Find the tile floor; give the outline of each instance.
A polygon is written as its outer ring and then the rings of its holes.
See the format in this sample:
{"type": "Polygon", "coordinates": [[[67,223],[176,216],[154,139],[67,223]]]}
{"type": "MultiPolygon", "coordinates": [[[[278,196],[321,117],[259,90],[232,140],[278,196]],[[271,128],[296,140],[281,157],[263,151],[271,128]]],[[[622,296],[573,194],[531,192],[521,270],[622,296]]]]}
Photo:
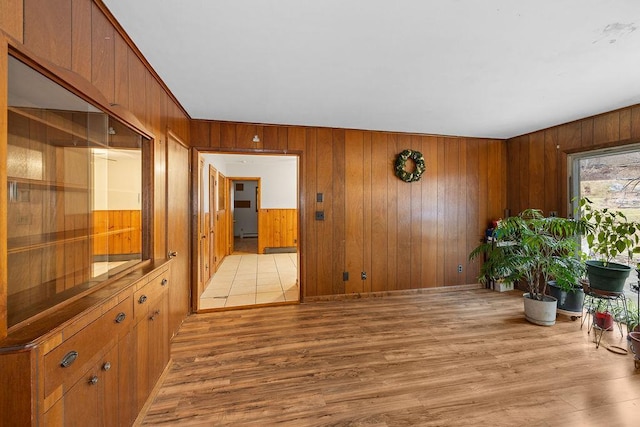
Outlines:
{"type": "Polygon", "coordinates": [[[267,254],[243,254],[228,255],[209,282],[200,299],[200,309],[222,308],[291,301],[299,301],[299,289],[297,281],[297,253],[267,254]]]}
{"type": "Polygon", "coordinates": [[[122,261],[116,262],[112,261],[110,262],[94,262],[92,266],[92,277],[96,277],[105,273],[111,269],[115,268],[121,265],[126,263],[128,261],[122,261]]]}

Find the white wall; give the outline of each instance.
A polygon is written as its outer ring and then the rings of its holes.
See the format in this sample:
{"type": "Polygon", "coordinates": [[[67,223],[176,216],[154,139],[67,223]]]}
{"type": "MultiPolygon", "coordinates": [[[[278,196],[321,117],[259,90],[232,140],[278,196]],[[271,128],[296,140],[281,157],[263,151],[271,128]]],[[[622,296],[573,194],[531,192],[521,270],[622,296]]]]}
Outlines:
{"type": "Polygon", "coordinates": [[[141,174],[142,166],[140,150],[119,150],[111,149],[107,151],[103,150],[93,154],[94,193],[93,210],[141,210],[141,193],[142,179],[141,174]]]}
{"type": "MultiPolygon", "coordinates": [[[[261,200],[260,209],[294,209],[298,207],[298,157],[296,156],[217,154],[205,154],[204,178],[203,180],[205,199],[208,194],[208,169],[210,164],[227,177],[261,178],[261,200]]],[[[206,213],[208,210],[208,200],[204,204],[206,213]]]]}

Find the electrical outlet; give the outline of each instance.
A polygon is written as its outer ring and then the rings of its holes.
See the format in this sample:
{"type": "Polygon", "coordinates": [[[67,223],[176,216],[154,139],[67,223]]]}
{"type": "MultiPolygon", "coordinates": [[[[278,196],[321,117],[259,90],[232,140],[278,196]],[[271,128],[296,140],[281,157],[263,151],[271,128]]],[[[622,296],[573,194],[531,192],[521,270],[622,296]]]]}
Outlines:
{"type": "Polygon", "coordinates": [[[366,280],[367,278],[367,273],[363,271],[362,273],[361,271],[361,280],[366,280]]]}
{"type": "Polygon", "coordinates": [[[316,211],[315,214],[315,219],[318,220],[324,220],[324,211],[316,211]]]}
{"type": "Polygon", "coordinates": [[[349,279],[349,273],[347,272],[343,272],[343,281],[348,281],[349,279]]]}
{"type": "Polygon", "coordinates": [[[459,264],[458,267],[458,273],[462,273],[463,269],[463,268],[462,264],[459,264]]]}

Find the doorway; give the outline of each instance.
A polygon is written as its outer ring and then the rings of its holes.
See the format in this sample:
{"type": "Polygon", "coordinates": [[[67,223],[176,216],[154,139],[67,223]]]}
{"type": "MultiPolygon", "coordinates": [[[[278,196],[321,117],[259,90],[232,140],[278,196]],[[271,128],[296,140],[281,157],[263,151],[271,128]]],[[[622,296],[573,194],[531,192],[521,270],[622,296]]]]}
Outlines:
{"type": "Polygon", "coordinates": [[[260,183],[260,178],[231,178],[231,193],[233,208],[231,211],[233,228],[233,241],[232,254],[252,253],[257,255],[258,251],[258,214],[260,183]]]}
{"type": "Polygon", "coordinates": [[[215,253],[217,258],[210,269],[211,277],[202,286],[202,292],[198,292],[198,311],[265,305],[298,303],[300,299],[299,260],[300,256],[298,235],[299,213],[299,159],[297,155],[209,153],[198,153],[198,160],[202,159],[202,167],[198,177],[200,206],[196,211],[204,218],[197,223],[208,224],[208,230],[199,237],[210,240],[194,248],[201,263],[207,262],[211,266],[211,252],[215,253]],[[209,259],[205,253],[199,247],[208,247],[209,259]]]}

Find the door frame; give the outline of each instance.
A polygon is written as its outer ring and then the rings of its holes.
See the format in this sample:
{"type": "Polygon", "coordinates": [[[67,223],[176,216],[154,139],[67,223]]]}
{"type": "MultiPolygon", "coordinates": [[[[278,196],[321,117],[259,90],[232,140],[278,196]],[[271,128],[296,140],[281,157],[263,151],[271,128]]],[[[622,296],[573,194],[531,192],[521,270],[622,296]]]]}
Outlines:
{"type": "Polygon", "coordinates": [[[213,193],[217,194],[218,180],[218,171],[210,164],[208,169],[209,191],[209,233],[208,237],[209,251],[209,277],[206,279],[209,280],[217,270],[219,265],[216,255],[215,248],[215,244],[217,236],[216,223],[217,201],[216,197],[210,197],[213,193]]]}
{"type": "MultiPolygon", "coordinates": [[[[199,308],[199,301],[200,297],[198,275],[201,256],[199,248],[200,247],[199,228],[199,199],[200,178],[199,167],[190,167],[191,179],[191,201],[190,205],[191,221],[191,261],[191,302],[193,313],[198,312],[199,308]]],[[[199,165],[200,156],[197,149],[191,149],[191,165],[199,165]]]]}
{"type": "MultiPolygon", "coordinates": [[[[304,163],[303,152],[299,150],[294,150],[290,151],[284,150],[263,151],[259,152],[244,150],[232,151],[198,147],[192,148],[192,160],[191,164],[197,165],[201,154],[229,154],[258,156],[262,155],[283,156],[295,156],[297,160],[297,249],[297,278],[300,294],[299,293],[298,303],[304,302],[304,291],[305,283],[302,279],[304,276],[304,265],[302,261],[305,258],[302,256],[304,237],[303,231],[304,229],[302,220],[305,213],[304,196],[303,165],[304,163]]],[[[197,237],[197,227],[199,203],[198,198],[199,191],[198,168],[191,168],[192,184],[191,192],[192,236],[192,259],[197,259],[200,255],[198,250],[199,244],[197,237]]],[[[199,305],[200,296],[197,293],[197,277],[198,263],[192,261],[192,298],[193,312],[200,312],[199,305]]],[[[232,226],[228,224],[232,234],[232,226]]],[[[227,206],[227,216],[229,211],[229,206],[227,206]]],[[[227,199],[227,205],[231,202],[227,199]]],[[[227,254],[230,253],[228,249],[227,254]]]]}

